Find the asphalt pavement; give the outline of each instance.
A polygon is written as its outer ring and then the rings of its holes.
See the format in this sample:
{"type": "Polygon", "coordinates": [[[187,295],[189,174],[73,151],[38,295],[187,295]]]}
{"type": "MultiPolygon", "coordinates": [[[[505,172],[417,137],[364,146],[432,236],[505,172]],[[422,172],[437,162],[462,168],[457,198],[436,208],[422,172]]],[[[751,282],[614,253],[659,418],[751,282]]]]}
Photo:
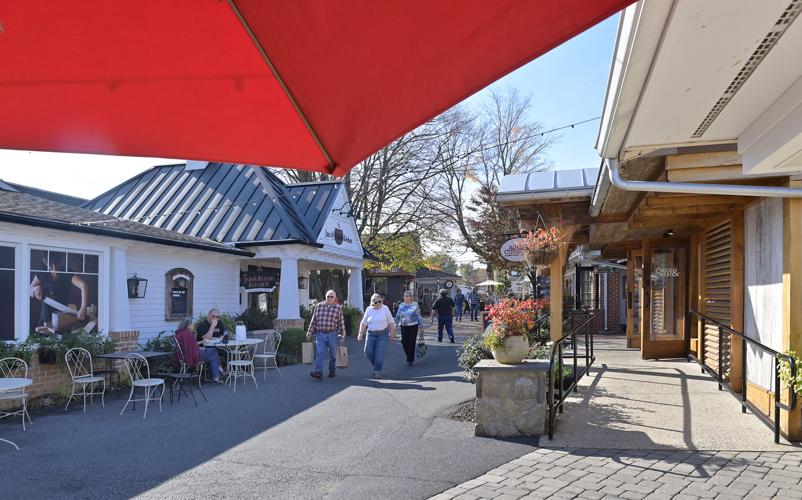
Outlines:
{"type": "MultiPolygon", "coordinates": [[[[355,341],[349,340],[351,367],[339,370],[335,379],[314,380],[309,376],[310,365],[283,367],[284,379],[271,370],[265,383],[257,371],[258,390],[250,383],[234,392],[227,386],[204,386],[209,402],[200,399],[197,409],[189,398],[171,406],[166,400],[162,412],[151,406],[147,419],[142,419],[141,406],[119,415],[126,398],[107,397],[105,410],[97,403],[83,414],[76,403],[68,413],[58,409],[32,413],[33,422],[24,433],[17,419],[0,424],[0,435],[18,443],[20,452],[0,442],[3,481],[2,498],[158,498],[170,497],[279,498],[425,498],[452,487],[533,450],[537,440],[505,441],[473,437],[473,424],[447,418],[452,408],[475,395],[475,386],[464,381],[456,363],[456,344],[436,343],[430,335],[428,355],[411,368],[407,368],[399,343],[388,345],[384,380],[369,380],[372,369],[355,341]]],[[[472,334],[469,325],[460,325],[457,333],[472,334]]]]}

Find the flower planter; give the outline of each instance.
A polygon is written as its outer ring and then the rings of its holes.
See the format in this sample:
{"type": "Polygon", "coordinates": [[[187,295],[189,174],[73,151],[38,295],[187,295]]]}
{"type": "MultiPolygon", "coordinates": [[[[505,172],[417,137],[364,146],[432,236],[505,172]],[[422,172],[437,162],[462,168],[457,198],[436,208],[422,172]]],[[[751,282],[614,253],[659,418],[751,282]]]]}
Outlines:
{"type": "Polygon", "coordinates": [[[55,364],[57,359],[57,352],[53,349],[41,349],[38,354],[39,364],[55,364]]]}
{"type": "Polygon", "coordinates": [[[542,248],[544,249],[527,249],[525,252],[525,257],[529,266],[548,266],[559,256],[559,250],[549,249],[542,248]]]}
{"type": "Polygon", "coordinates": [[[491,351],[496,361],[503,364],[519,364],[527,357],[529,349],[529,344],[526,335],[518,335],[514,336],[509,336],[504,338],[504,347],[498,350],[493,350],[491,351]]]}

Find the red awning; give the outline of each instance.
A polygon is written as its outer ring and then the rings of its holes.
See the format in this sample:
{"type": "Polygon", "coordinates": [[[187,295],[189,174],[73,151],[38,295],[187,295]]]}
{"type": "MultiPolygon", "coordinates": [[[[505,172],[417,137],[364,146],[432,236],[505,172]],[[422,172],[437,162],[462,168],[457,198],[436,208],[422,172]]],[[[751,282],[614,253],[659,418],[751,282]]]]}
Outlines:
{"type": "Polygon", "coordinates": [[[368,155],[490,83],[626,6],[633,0],[282,0],[118,0],[0,0],[0,148],[182,158],[290,167],[343,174],[368,155]]]}

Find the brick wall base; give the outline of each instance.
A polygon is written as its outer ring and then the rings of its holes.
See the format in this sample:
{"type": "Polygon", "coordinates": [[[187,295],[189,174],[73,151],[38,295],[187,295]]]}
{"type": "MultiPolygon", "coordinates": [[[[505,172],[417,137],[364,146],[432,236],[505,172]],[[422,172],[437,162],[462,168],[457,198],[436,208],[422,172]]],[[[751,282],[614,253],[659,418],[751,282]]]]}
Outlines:
{"type": "Polygon", "coordinates": [[[303,329],[304,323],[304,319],[274,319],[273,324],[274,328],[279,331],[282,332],[292,328],[298,328],[303,329]]]}
{"type": "MultiPolygon", "coordinates": [[[[53,364],[40,364],[38,354],[34,353],[28,365],[28,377],[34,382],[25,390],[29,395],[29,402],[33,401],[32,406],[36,406],[36,399],[46,394],[59,393],[65,391],[69,394],[71,379],[66,365],[61,363],[53,364]]],[[[139,331],[129,331],[125,332],[110,332],[109,337],[116,341],[116,351],[125,352],[139,350],[138,340],[139,336],[139,331]]],[[[93,369],[106,369],[105,361],[93,359],[93,369]]],[[[18,406],[14,401],[0,403],[0,409],[18,406]]],[[[122,360],[115,363],[121,364],[122,360]]]]}

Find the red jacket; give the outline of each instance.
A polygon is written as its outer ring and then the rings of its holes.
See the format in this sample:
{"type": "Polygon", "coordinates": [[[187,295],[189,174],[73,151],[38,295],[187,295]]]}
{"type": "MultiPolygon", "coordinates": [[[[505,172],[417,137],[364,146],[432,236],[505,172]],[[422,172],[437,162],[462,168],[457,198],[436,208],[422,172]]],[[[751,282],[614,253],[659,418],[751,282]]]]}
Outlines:
{"type": "MultiPolygon", "coordinates": [[[[198,366],[200,359],[200,349],[198,345],[194,334],[188,329],[175,331],[175,340],[181,347],[185,358],[183,361],[190,366],[198,366]]],[[[176,357],[178,360],[178,351],[176,351],[176,357]]]]}

